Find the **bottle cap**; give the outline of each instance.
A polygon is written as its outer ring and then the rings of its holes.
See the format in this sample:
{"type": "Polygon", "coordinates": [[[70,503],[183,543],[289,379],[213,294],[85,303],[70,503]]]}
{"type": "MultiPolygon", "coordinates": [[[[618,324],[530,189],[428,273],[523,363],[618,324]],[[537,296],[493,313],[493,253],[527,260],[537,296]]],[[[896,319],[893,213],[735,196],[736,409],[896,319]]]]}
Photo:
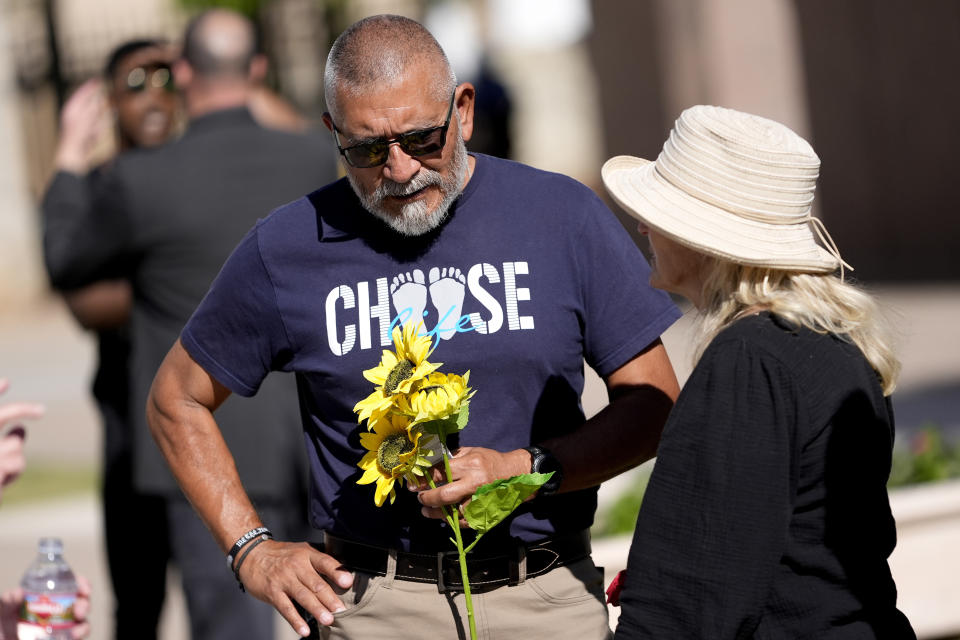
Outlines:
{"type": "Polygon", "coordinates": [[[38,545],[38,549],[41,554],[61,554],[63,550],[63,545],[60,538],[46,537],[44,538],[40,538],[38,545]]]}

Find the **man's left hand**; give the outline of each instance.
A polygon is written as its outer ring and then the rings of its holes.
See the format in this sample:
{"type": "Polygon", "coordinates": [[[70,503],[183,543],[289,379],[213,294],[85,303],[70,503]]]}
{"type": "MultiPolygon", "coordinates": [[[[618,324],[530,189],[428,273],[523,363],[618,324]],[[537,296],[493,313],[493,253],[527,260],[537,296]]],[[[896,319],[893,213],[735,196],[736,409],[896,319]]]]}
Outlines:
{"type": "MultiPolygon", "coordinates": [[[[419,491],[418,497],[422,505],[422,514],[427,517],[444,520],[445,516],[441,507],[447,505],[454,505],[462,510],[469,502],[473,494],[478,487],[496,480],[508,478],[530,472],[531,460],[529,452],[523,449],[519,449],[504,453],[492,449],[479,447],[462,447],[456,451],[449,460],[452,481],[447,482],[446,474],[441,463],[432,469],[434,480],[439,486],[435,489],[429,489],[425,483],[411,489],[419,491]]],[[[460,521],[461,526],[467,526],[466,522],[461,516],[460,521]]]]}

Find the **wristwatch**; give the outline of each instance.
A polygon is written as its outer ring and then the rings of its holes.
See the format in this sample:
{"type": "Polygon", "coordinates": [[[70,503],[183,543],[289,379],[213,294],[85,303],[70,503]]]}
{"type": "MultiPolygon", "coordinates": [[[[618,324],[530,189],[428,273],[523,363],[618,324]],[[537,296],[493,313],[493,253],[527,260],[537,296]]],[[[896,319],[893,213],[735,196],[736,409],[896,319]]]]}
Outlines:
{"type": "Polygon", "coordinates": [[[549,496],[554,494],[558,491],[563,479],[563,471],[562,466],[557,458],[548,450],[540,446],[535,445],[523,448],[531,454],[531,473],[547,473],[554,472],[549,481],[543,484],[538,491],[538,495],[543,496],[549,496]]]}

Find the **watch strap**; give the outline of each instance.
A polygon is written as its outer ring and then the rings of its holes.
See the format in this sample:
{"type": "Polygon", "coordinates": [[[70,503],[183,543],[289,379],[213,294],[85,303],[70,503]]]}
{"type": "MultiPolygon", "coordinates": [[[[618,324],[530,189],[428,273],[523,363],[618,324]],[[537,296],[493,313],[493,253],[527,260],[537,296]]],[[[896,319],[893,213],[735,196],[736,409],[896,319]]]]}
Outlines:
{"type": "Polygon", "coordinates": [[[538,489],[538,495],[543,496],[547,496],[555,494],[558,490],[563,479],[562,467],[556,457],[547,449],[541,446],[535,445],[523,448],[531,454],[531,473],[544,473],[553,472],[552,477],[538,489]]]}

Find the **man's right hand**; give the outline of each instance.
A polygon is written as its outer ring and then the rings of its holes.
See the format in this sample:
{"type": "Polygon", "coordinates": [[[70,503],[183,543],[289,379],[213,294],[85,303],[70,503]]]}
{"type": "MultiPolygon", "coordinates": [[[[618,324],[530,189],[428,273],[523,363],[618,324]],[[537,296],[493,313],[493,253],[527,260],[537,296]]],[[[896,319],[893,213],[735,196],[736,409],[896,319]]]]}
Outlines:
{"type": "Polygon", "coordinates": [[[97,77],[83,83],[65,103],[60,115],[60,135],[55,156],[55,164],[58,169],[80,175],[89,172],[91,155],[97,143],[110,125],[109,109],[103,89],[103,82],[97,77]]]}
{"type": "MultiPolygon", "coordinates": [[[[230,549],[241,533],[263,525],[242,485],[233,459],[212,414],[227,398],[231,392],[193,360],[180,341],[176,341],[156,374],[147,403],[147,419],[154,437],[184,492],[225,553],[230,549]]],[[[295,602],[326,626],[334,623],[333,613],[345,609],[335,589],[348,589],[353,583],[353,576],[334,558],[306,544],[266,540],[239,557],[239,577],[246,591],[275,608],[299,635],[306,636],[310,633],[307,623],[296,610],[295,602]]]]}
{"type": "Polygon", "coordinates": [[[334,623],[333,614],[344,610],[345,606],[327,580],[331,581],[344,590],[353,584],[353,574],[343,568],[339,561],[304,542],[296,543],[267,540],[253,549],[240,567],[239,576],[247,592],[275,607],[297,633],[304,637],[309,635],[309,628],[294,606],[294,601],[311,614],[322,624],[328,626],[334,623]]]}

